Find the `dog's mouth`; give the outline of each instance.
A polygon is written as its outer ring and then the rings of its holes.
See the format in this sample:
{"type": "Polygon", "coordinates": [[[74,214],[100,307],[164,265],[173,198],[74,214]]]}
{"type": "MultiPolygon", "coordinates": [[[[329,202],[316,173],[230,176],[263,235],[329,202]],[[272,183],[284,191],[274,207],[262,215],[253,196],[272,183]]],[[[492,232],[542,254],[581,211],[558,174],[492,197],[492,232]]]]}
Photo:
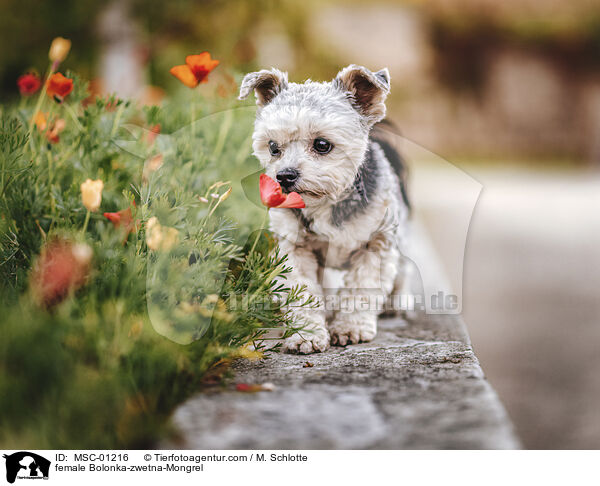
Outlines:
{"type": "Polygon", "coordinates": [[[300,193],[300,191],[294,186],[296,185],[288,186],[287,187],[282,185],[281,186],[282,192],[285,194],[290,194],[288,193],[295,192],[300,193]]]}
{"type": "Polygon", "coordinates": [[[315,191],[308,189],[298,188],[288,191],[291,192],[296,192],[302,196],[308,196],[316,199],[320,199],[327,196],[327,194],[323,192],[315,191]]]}
{"type": "Polygon", "coordinates": [[[281,189],[284,194],[289,194],[295,192],[302,196],[304,198],[308,197],[315,200],[319,200],[327,197],[330,195],[324,191],[315,190],[307,187],[302,184],[294,184],[286,186],[280,185],[281,189]]]}

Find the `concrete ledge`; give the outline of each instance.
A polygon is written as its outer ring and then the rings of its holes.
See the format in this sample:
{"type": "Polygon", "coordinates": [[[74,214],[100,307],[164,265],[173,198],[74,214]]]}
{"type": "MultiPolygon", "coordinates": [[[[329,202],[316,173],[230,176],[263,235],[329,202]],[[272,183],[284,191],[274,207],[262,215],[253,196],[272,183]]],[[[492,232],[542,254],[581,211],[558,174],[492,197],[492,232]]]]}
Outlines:
{"type": "Polygon", "coordinates": [[[472,349],[463,321],[457,316],[424,315],[411,323],[398,318],[380,320],[379,333],[373,342],[329,350],[325,353],[306,356],[275,354],[259,362],[240,362],[235,365],[235,383],[274,383],[277,387],[274,392],[243,393],[232,391],[197,395],[178,408],[171,419],[181,436],[181,442],[161,444],[166,448],[219,449],[509,449],[521,447],[512,426],[495,392],[487,381],[472,349]],[[304,367],[307,360],[314,366],[304,367]]]}

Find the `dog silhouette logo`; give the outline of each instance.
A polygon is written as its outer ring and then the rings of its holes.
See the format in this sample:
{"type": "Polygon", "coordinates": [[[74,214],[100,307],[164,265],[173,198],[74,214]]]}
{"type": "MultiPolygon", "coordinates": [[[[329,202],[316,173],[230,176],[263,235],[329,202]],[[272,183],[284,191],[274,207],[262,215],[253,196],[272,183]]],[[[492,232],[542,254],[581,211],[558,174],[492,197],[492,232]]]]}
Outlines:
{"type": "Polygon", "coordinates": [[[6,466],[6,478],[9,483],[14,483],[17,478],[36,479],[48,479],[50,466],[51,462],[45,458],[37,454],[26,451],[21,451],[8,455],[4,454],[6,466]]]}

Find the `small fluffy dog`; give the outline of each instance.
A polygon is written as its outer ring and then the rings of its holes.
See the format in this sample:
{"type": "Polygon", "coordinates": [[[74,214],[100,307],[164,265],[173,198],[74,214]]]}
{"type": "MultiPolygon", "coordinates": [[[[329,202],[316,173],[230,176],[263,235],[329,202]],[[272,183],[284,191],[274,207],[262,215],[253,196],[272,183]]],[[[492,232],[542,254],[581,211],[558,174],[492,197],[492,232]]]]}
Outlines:
{"type": "Polygon", "coordinates": [[[254,90],[258,107],[253,138],[253,150],[268,175],[279,182],[284,192],[298,192],[305,201],[305,209],[270,209],[270,229],[277,235],[280,248],[288,256],[292,271],[289,277],[292,285],[301,285],[320,302],[317,308],[296,307],[292,310],[305,325],[305,332],[296,333],[284,342],[284,349],[289,352],[309,353],[326,350],[329,346],[371,341],[376,335],[378,314],[382,312],[381,304],[394,290],[400,288],[403,273],[400,247],[409,210],[404,184],[402,161],[390,144],[371,129],[386,116],[385,101],[390,89],[390,77],[387,68],[374,73],[364,67],[351,65],[342,70],[331,82],[320,83],[309,80],[301,84],[289,82],[287,73],[272,69],[247,74],[243,80],[239,98],[244,99],[254,90]],[[323,275],[327,268],[337,269],[343,280],[335,292],[337,307],[329,316],[325,305],[323,275]]]}

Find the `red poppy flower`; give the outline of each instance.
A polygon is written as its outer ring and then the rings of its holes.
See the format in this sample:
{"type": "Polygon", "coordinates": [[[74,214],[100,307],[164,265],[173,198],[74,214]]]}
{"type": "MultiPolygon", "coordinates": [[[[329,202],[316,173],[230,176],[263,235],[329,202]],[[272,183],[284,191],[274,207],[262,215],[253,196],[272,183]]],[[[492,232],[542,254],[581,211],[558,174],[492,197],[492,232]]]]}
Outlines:
{"type": "Polygon", "coordinates": [[[149,130],[145,133],[145,139],[148,144],[148,145],[152,146],[153,145],[155,140],[160,133],[161,131],[161,126],[160,124],[157,124],[150,126],[149,130]]]}
{"type": "Polygon", "coordinates": [[[73,80],[64,76],[60,73],[55,73],[48,79],[47,86],[47,93],[49,97],[54,98],[56,97],[60,100],[64,99],[73,89],[73,80]]]}
{"type": "Polygon", "coordinates": [[[270,208],[305,208],[305,204],[300,195],[296,192],[292,192],[288,194],[283,194],[281,187],[277,182],[265,174],[261,174],[259,182],[261,200],[264,205],[270,208]]]}
{"type": "Polygon", "coordinates": [[[211,71],[216,68],[220,61],[212,59],[210,53],[204,52],[198,55],[191,55],[186,57],[186,64],[176,66],[170,69],[170,73],[178,79],[185,85],[191,88],[195,87],[200,83],[204,83],[208,81],[208,76],[211,71]]]}
{"type": "Polygon", "coordinates": [[[63,131],[66,126],[65,120],[59,118],[52,123],[50,127],[45,134],[48,141],[52,143],[58,143],[60,139],[59,135],[63,131]]]}
{"type": "Polygon", "coordinates": [[[41,305],[50,306],[59,302],[70,293],[83,285],[88,275],[92,254],[91,248],[86,245],[63,240],[55,240],[44,247],[39,258],[34,267],[30,281],[34,297],[41,305]]]}
{"type": "Polygon", "coordinates": [[[134,221],[132,213],[131,208],[126,209],[115,212],[107,212],[103,213],[104,217],[113,223],[115,228],[123,228],[125,231],[125,238],[131,233],[135,231],[139,228],[139,220],[134,221]]]}
{"type": "Polygon", "coordinates": [[[19,77],[17,81],[17,85],[21,94],[21,95],[28,96],[32,95],[38,91],[41,86],[41,82],[40,78],[36,75],[32,73],[28,73],[19,77]]]}

